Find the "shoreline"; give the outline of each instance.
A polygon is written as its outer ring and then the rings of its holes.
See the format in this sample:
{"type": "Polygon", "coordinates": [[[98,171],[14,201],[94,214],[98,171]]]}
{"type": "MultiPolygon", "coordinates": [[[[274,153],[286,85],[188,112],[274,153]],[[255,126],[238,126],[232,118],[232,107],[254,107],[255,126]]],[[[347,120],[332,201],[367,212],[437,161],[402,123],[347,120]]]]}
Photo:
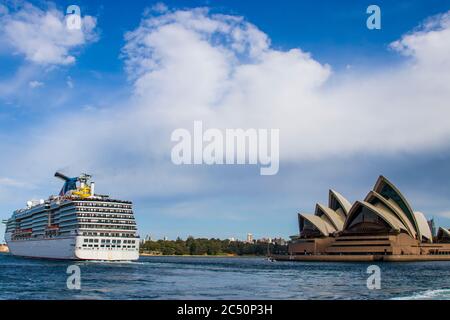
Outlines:
{"type": "Polygon", "coordinates": [[[309,262],[412,262],[435,261],[450,261],[450,255],[290,255],[271,255],[271,258],[276,261],[289,261],[296,262],[294,261],[309,262]]]}
{"type": "Polygon", "coordinates": [[[232,254],[214,255],[168,255],[156,254],[140,253],[139,256],[142,257],[192,257],[213,258],[234,258],[245,257],[262,258],[266,258],[266,256],[250,255],[236,255],[232,254]]]}

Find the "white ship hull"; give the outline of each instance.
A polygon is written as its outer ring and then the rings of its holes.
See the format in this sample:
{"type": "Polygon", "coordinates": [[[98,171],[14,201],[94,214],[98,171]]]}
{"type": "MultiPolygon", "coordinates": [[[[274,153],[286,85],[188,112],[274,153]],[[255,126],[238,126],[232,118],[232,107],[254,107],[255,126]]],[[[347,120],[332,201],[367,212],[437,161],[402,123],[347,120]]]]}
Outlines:
{"type": "Polygon", "coordinates": [[[83,237],[79,236],[75,236],[62,238],[44,239],[11,240],[11,235],[7,233],[5,237],[10,253],[15,256],[49,259],[74,260],[91,260],[114,261],[131,261],[138,260],[139,256],[139,252],[138,248],[134,249],[118,249],[96,248],[82,248],[83,237]]]}

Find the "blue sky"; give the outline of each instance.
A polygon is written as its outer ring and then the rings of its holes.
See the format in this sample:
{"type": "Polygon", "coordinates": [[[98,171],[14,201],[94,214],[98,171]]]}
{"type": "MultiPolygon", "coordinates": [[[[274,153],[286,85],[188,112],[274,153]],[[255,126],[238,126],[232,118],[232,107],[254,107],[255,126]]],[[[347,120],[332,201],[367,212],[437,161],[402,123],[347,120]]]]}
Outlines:
{"type": "Polygon", "coordinates": [[[450,62],[448,1],[378,1],[382,14],[382,30],[367,30],[366,25],[368,1],[222,1],[136,1],[78,1],[85,27],[79,34],[69,33],[60,26],[47,30],[48,16],[62,22],[65,9],[73,1],[1,1],[0,13],[0,152],[3,158],[0,173],[0,216],[3,220],[30,198],[42,198],[58,191],[60,183],[51,176],[59,169],[73,176],[85,170],[95,175],[98,191],[133,200],[141,235],[166,236],[244,237],[248,231],[257,236],[287,236],[297,233],[296,213],[312,211],[316,202],[326,203],[328,188],[333,187],[352,201],[364,198],[381,173],[397,184],[415,207],[444,226],[450,226],[449,172],[450,113],[448,109],[450,62]],[[260,177],[257,168],[249,166],[174,166],[170,161],[170,132],[179,127],[188,127],[197,119],[223,127],[257,127],[280,128],[282,143],[279,175],[260,177]],[[209,36],[231,37],[230,33],[191,27],[193,23],[201,24],[206,22],[235,28],[244,33],[251,49],[242,53],[224,43],[214,43],[209,36]],[[218,103],[223,111],[217,111],[204,92],[230,95],[218,103]],[[236,26],[216,14],[242,18],[244,22],[236,26]],[[171,33],[165,33],[167,26],[180,27],[171,33]],[[145,42],[145,35],[153,35],[152,43],[145,42]],[[231,53],[238,60],[228,60],[231,53]],[[33,29],[42,31],[31,35],[33,29]],[[188,17],[176,13],[190,13],[188,17]]]}

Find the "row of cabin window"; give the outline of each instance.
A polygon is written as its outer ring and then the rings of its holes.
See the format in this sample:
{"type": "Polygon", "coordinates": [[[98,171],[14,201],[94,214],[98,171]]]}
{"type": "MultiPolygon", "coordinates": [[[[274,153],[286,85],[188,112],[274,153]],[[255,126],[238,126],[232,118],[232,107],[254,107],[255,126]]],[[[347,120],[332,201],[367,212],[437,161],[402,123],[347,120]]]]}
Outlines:
{"type": "Polygon", "coordinates": [[[128,233],[107,233],[99,232],[101,233],[93,232],[83,232],[82,235],[85,236],[97,236],[116,237],[123,237],[134,238],[135,236],[134,234],[128,233]]]}
{"type": "Polygon", "coordinates": [[[83,244],[82,247],[87,248],[128,248],[132,249],[137,247],[134,245],[126,245],[120,246],[122,245],[118,245],[100,244],[102,245],[94,244],[83,244]]]}
{"type": "Polygon", "coordinates": [[[78,206],[88,206],[103,207],[120,208],[128,209],[132,207],[130,206],[132,205],[109,204],[111,203],[97,203],[85,202],[81,202],[76,204],[78,206]]]}
{"type": "Polygon", "coordinates": [[[137,229],[133,226],[120,226],[120,227],[104,225],[98,225],[92,224],[88,225],[84,224],[80,224],[79,226],[80,228],[91,229],[120,229],[131,230],[135,230],[137,229]]]}
{"type": "Polygon", "coordinates": [[[92,219],[79,219],[80,222],[88,223],[100,223],[119,224],[129,224],[133,225],[135,224],[134,220],[125,221],[121,220],[102,219],[96,219],[94,220],[98,220],[93,222],[92,219]]]}
{"type": "MultiPolygon", "coordinates": [[[[101,243],[114,243],[112,244],[118,243],[118,244],[122,243],[122,240],[120,239],[101,239],[101,243]]],[[[86,243],[98,243],[99,241],[99,239],[94,239],[90,238],[90,239],[85,238],[83,242],[86,243]]],[[[136,242],[136,240],[123,240],[123,243],[128,244],[135,244],[136,242]]]]}
{"type": "Polygon", "coordinates": [[[126,219],[130,219],[134,220],[134,215],[133,217],[132,213],[127,215],[106,214],[98,214],[82,213],[78,213],[77,216],[82,217],[97,217],[102,218],[100,217],[109,218],[115,218],[126,219]]]}
{"type": "Polygon", "coordinates": [[[89,208],[80,208],[76,209],[79,211],[90,212],[106,212],[123,213],[131,213],[130,210],[132,209],[127,210],[115,209],[107,209],[89,208]]]}

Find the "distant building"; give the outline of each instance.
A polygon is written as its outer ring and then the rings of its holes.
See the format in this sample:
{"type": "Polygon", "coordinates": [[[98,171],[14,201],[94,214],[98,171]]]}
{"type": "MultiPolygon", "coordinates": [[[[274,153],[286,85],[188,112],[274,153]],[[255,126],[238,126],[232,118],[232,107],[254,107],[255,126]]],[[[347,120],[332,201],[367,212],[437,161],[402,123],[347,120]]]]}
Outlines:
{"type": "Polygon", "coordinates": [[[140,243],[143,244],[146,242],[151,241],[153,241],[152,237],[150,235],[146,235],[143,239],[142,237],[140,243]]]}
{"type": "Polygon", "coordinates": [[[233,237],[229,237],[231,238],[227,239],[231,242],[235,242],[237,240],[233,237]]]}
{"type": "Polygon", "coordinates": [[[253,240],[253,235],[252,233],[248,233],[247,236],[246,242],[251,243],[253,243],[254,239],[253,240]]]}
{"type": "Polygon", "coordinates": [[[276,238],[272,239],[271,243],[278,245],[279,245],[283,246],[287,244],[287,241],[285,239],[281,238],[276,238]]]}
{"type": "Polygon", "coordinates": [[[264,238],[266,237],[257,240],[258,243],[267,243],[279,245],[286,245],[287,243],[287,241],[285,239],[281,238],[270,238],[272,237],[264,238]]]}

